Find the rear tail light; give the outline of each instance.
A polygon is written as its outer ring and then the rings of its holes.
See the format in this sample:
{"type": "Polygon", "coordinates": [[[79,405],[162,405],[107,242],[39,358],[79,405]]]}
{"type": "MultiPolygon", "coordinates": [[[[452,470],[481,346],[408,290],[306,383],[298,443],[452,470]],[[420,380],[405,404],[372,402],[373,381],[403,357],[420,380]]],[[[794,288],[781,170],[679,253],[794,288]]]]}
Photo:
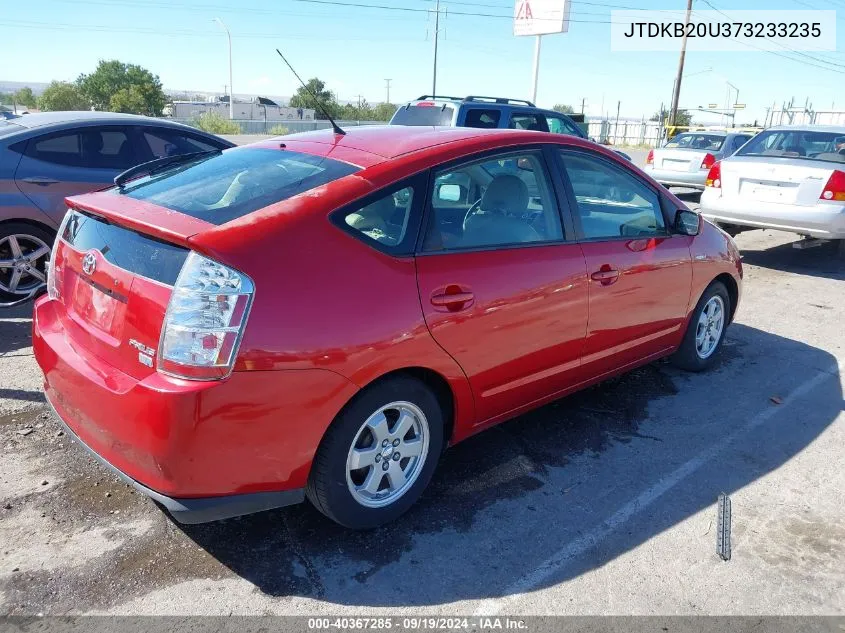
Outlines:
{"type": "Polygon", "coordinates": [[[646,160],[646,164],[649,165],[654,163],[654,152],[653,150],[649,150],[646,160]]]}
{"type": "Polygon", "coordinates": [[[68,209],[62,221],[52,247],[46,270],[46,278],[47,294],[49,298],[54,300],[60,298],[62,293],[61,270],[56,268],[56,254],[65,231],[72,212],[68,209]]]}
{"type": "Polygon", "coordinates": [[[711,169],[716,162],[715,156],[709,153],[707,153],[702,160],[700,165],[700,169],[711,169]]]}
{"type": "Polygon", "coordinates": [[[253,282],[245,275],[193,252],[187,258],[174,287],[163,324],[159,350],[158,369],[164,373],[194,380],[212,380],[224,378],[231,373],[239,344],[245,327],[254,290],[253,282]]]}
{"type": "Polygon", "coordinates": [[[820,200],[831,201],[845,201],[845,172],[838,170],[834,170],[823,189],[820,200]]]}
{"type": "Polygon", "coordinates": [[[719,162],[715,162],[710,168],[705,181],[705,186],[714,188],[719,189],[721,188],[721,170],[719,162]]]}

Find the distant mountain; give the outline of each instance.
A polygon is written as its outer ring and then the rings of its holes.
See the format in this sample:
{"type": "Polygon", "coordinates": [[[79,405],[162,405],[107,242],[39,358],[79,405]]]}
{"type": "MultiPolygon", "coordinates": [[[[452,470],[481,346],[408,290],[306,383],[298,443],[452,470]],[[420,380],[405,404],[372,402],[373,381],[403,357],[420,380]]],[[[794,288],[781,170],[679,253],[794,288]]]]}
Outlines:
{"type": "Polygon", "coordinates": [[[0,80],[0,91],[5,93],[14,92],[24,87],[30,87],[35,95],[40,95],[49,84],[48,82],[27,82],[5,81],[0,80]]]}

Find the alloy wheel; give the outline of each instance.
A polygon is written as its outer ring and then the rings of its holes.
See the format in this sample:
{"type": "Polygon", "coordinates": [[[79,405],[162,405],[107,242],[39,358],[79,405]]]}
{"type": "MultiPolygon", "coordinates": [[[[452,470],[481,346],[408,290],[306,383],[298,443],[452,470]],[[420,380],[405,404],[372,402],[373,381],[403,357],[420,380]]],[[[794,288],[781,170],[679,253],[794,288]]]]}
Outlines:
{"type": "Polygon", "coordinates": [[[51,248],[41,239],[32,235],[22,234],[12,234],[0,238],[0,290],[15,295],[25,295],[46,283],[46,268],[51,248]]]}

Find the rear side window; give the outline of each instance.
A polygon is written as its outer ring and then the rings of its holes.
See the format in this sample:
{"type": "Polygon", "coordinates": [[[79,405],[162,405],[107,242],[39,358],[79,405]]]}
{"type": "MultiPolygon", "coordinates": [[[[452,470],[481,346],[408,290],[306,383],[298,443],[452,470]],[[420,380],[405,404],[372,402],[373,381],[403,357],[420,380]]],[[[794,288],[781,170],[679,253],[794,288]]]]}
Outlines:
{"type": "Polygon", "coordinates": [[[392,193],[385,194],[352,211],[344,216],[344,221],[347,226],[384,246],[393,247],[401,244],[407,235],[414,195],[412,187],[405,187],[392,193]]]}
{"type": "Polygon", "coordinates": [[[134,150],[126,130],[121,128],[103,129],[91,128],[29,140],[25,154],[33,159],[54,164],[75,167],[117,170],[124,170],[137,163],[134,150]]]}
{"type": "Polygon", "coordinates": [[[225,223],[267,206],[287,199],[356,172],[358,167],[324,157],[278,149],[254,148],[242,148],[204,157],[134,181],[112,190],[115,194],[149,202],[218,225],[225,223]]]}
{"type": "Polygon", "coordinates": [[[488,129],[496,129],[499,125],[502,111],[494,109],[482,109],[474,108],[468,110],[465,117],[464,126],[469,127],[488,129]]]}
{"type": "Polygon", "coordinates": [[[514,129],[543,131],[548,132],[549,128],[545,116],[538,114],[513,114],[510,119],[509,124],[509,128],[514,129]]]}
{"type": "Polygon", "coordinates": [[[85,252],[92,249],[98,250],[106,260],[118,267],[138,275],[169,285],[174,285],[188,253],[187,249],[146,236],[77,211],[71,211],[61,238],[79,251],[85,252]]]}
{"type": "Polygon", "coordinates": [[[391,125],[422,126],[451,126],[455,110],[453,107],[447,104],[441,105],[432,104],[428,105],[411,105],[400,108],[394,115],[390,122],[391,125]]]}
{"type": "Polygon", "coordinates": [[[143,131],[144,139],[149,147],[154,158],[159,158],[190,153],[203,152],[222,148],[222,145],[215,145],[188,135],[168,130],[153,129],[143,131]]]}

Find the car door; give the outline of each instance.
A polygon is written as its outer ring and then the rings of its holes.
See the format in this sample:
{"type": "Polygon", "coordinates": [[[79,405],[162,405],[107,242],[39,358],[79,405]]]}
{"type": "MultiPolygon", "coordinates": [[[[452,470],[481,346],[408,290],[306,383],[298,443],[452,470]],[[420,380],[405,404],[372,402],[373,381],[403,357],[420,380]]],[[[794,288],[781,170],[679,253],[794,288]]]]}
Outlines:
{"type": "Polygon", "coordinates": [[[433,174],[426,232],[416,259],[419,294],[426,323],[436,342],[462,366],[474,393],[478,423],[491,422],[513,410],[576,384],[587,322],[587,283],[585,263],[579,245],[574,242],[570,220],[562,221],[542,150],[535,149],[489,155],[440,169],[433,174]],[[431,202],[444,193],[453,200],[460,191],[453,183],[468,182],[467,191],[479,190],[480,195],[469,203],[461,223],[444,222],[433,213],[431,202]]]}
{"type": "Polygon", "coordinates": [[[573,212],[573,217],[584,255],[589,279],[589,322],[583,357],[583,368],[586,375],[596,377],[665,352],[680,342],[691,292],[692,272],[690,249],[692,237],[672,234],[662,208],[662,197],[656,189],[630,169],[594,152],[563,148],[557,154],[573,212]]]}
{"type": "Polygon", "coordinates": [[[135,145],[131,128],[126,126],[102,126],[98,127],[83,127],[49,133],[29,139],[15,173],[16,186],[58,226],[66,210],[64,202],[65,197],[103,188],[111,185],[115,176],[137,163],[135,145]]]}

